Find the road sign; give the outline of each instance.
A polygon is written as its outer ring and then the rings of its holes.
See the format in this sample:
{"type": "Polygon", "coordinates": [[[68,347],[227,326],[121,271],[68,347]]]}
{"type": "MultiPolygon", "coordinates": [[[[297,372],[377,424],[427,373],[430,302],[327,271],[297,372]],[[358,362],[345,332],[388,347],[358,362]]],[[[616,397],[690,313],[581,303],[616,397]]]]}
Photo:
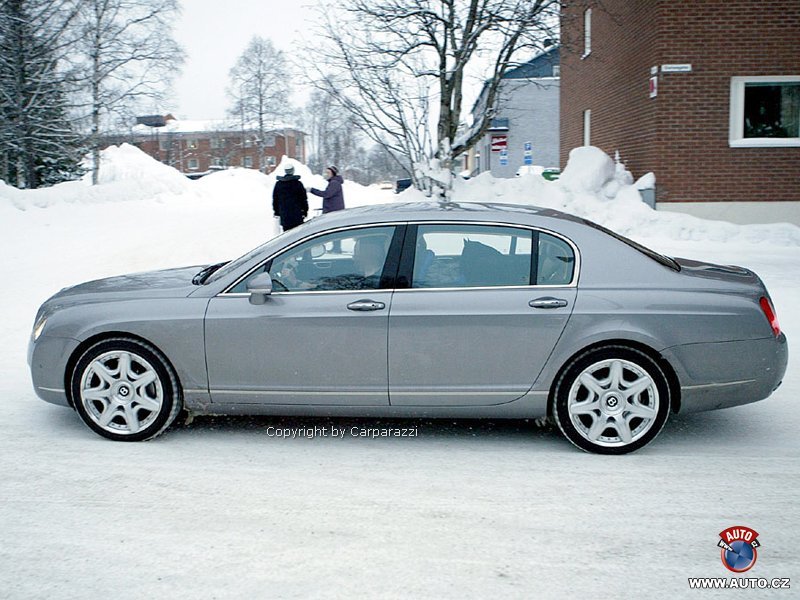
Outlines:
{"type": "Polygon", "coordinates": [[[649,79],[649,98],[653,98],[657,97],[658,91],[658,76],[654,76],[649,79]]]}
{"type": "Polygon", "coordinates": [[[528,141],[526,142],[524,142],[524,150],[526,153],[532,151],[532,142],[528,141]]]}
{"type": "Polygon", "coordinates": [[[501,152],[502,150],[507,148],[508,139],[508,135],[492,135],[491,138],[491,152],[501,152]]]}
{"type": "Polygon", "coordinates": [[[533,164],[532,157],[531,155],[525,155],[524,158],[524,164],[527,165],[531,165],[533,164]]]}

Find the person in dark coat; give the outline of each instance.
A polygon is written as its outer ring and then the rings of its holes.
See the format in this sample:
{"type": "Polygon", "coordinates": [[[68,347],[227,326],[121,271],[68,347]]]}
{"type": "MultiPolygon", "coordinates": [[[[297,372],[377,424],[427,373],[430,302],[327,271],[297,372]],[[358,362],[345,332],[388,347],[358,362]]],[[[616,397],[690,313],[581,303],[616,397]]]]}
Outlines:
{"type": "Polygon", "coordinates": [[[311,187],[310,192],[315,195],[323,198],[322,213],[326,213],[345,209],[342,185],[344,179],[339,175],[338,170],[335,166],[330,166],[325,169],[324,177],[328,182],[326,189],[323,191],[311,187]]]}
{"type": "Polygon", "coordinates": [[[285,168],[285,176],[278,176],[273,191],[273,209],[275,216],[280,217],[280,222],[284,232],[302,224],[308,212],[307,192],[305,188],[300,181],[300,176],[294,174],[294,167],[290,165],[285,168]]]}

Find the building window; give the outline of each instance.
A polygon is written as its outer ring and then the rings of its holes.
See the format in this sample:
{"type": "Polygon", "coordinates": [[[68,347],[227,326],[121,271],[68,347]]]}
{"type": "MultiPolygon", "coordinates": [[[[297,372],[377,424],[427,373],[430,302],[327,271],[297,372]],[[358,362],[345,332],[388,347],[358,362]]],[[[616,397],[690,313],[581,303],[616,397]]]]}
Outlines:
{"type": "Polygon", "coordinates": [[[553,65],[552,70],[552,76],[555,77],[560,77],[560,65],[553,65]]]}
{"type": "Polygon", "coordinates": [[[251,156],[244,156],[242,160],[242,166],[246,168],[252,168],[253,166],[253,160],[251,156]]]}
{"type": "Polygon", "coordinates": [[[169,142],[168,140],[160,139],[159,142],[159,150],[164,151],[168,150],[169,148],[169,142]]]}
{"type": "Polygon", "coordinates": [[[276,143],[276,136],[271,134],[265,136],[265,147],[275,147],[276,143]]]}
{"type": "Polygon", "coordinates": [[[583,111],[583,146],[589,146],[591,141],[591,110],[588,109],[583,111]]]}
{"type": "Polygon", "coordinates": [[[220,138],[211,138],[210,141],[210,147],[213,149],[217,149],[224,148],[225,144],[225,140],[220,138]]]}
{"type": "Polygon", "coordinates": [[[250,148],[253,146],[253,142],[251,139],[247,138],[245,138],[243,144],[244,147],[246,148],[250,148]]]}
{"type": "Polygon", "coordinates": [[[775,147],[800,146],[800,76],[763,76],[759,77],[732,77],[731,83],[729,145],[733,147],[775,147]]]}
{"type": "Polygon", "coordinates": [[[196,149],[197,147],[197,140],[191,139],[186,141],[186,147],[189,149],[196,149]]]}
{"type": "Polygon", "coordinates": [[[591,52],[591,26],[592,8],[587,8],[584,13],[584,52],[582,58],[587,57],[591,52]]]}
{"type": "Polygon", "coordinates": [[[266,161],[268,166],[275,166],[276,164],[276,160],[275,156],[271,156],[271,155],[266,157],[266,161]]]}
{"type": "Polygon", "coordinates": [[[188,169],[191,170],[196,170],[199,168],[198,159],[189,159],[187,165],[188,163],[188,169]]]}

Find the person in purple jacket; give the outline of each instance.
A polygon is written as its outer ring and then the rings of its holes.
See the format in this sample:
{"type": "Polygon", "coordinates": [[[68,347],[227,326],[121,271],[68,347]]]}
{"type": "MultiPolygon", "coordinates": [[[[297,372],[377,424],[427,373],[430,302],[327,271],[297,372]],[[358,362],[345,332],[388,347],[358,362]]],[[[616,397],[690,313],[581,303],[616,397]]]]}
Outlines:
{"type": "Polygon", "coordinates": [[[310,193],[323,198],[322,212],[323,214],[331,212],[345,209],[342,184],[344,179],[339,175],[338,170],[335,166],[330,166],[325,169],[324,176],[328,183],[324,191],[313,188],[309,189],[310,193]]]}

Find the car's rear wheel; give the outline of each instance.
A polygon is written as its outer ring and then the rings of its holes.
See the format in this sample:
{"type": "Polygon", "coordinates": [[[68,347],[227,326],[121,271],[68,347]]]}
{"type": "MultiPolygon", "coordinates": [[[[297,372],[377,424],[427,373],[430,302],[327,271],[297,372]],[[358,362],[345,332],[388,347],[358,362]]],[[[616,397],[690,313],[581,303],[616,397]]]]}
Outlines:
{"type": "Polygon", "coordinates": [[[174,420],[182,406],[180,388],[175,374],[165,357],[156,349],[148,344],[128,338],[115,338],[98,342],[86,350],[76,363],[71,379],[71,392],[74,405],[80,416],[91,429],[102,436],[116,441],[140,441],[150,439],[162,433],[174,420]]]}
{"type": "Polygon", "coordinates": [[[651,442],[658,434],[666,422],[670,407],[670,389],[664,372],[655,360],[643,352],[624,346],[607,346],[590,350],[574,358],[563,371],[556,385],[554,393],[553,415],[561,431],[569,441],[585,451],[603,454],[622,454],[634,451],[651,442]]]}

